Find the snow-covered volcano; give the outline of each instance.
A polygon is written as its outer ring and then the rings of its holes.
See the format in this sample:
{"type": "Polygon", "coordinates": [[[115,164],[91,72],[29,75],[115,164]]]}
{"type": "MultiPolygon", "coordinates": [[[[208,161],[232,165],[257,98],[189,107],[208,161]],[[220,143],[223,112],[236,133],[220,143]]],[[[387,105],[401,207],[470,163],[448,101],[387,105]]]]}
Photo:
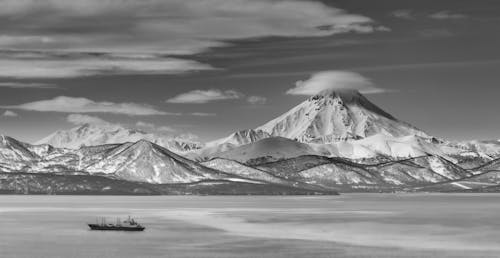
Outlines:
{"type": "Polygon", "coordinates": [[[116,144],[128,142],[136,142],[140,140],[145,140],[149,141],[173,151],[180,153],[201,148],[201,143],[152,133],[150,133],[135,129],[126,128],[120,125],[114,124],[84,124],[68,130],[60,130],[38,141],[36,144],[49,144],[58,148],[64,148],[77,149],[83,146],[92,146],[108,144],[116,144]]]}
{"type": "Polygon", "coordinates": [[[357,91],[351,90],[334,91],[328,90],[311,97],[277,118],[255,129],[266,132],[273,136],[279,136],[297,140],[301,142],[314,143],[329,143],[347,140],[361,139],[378,134],[381,134],[394,137],[399,137],[413,135],[426,138],[430,137],[424,132],[407,123],[401,121],[381,109],[371,102],[357,91]]]}

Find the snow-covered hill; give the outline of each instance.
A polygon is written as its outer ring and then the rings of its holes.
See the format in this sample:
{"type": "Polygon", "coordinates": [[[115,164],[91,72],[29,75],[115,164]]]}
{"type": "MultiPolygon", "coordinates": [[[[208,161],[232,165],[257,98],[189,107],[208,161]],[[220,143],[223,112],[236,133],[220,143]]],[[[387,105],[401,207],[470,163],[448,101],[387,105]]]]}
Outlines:
{"type": "Polygon", "coordinates": [[[286,159],[303,155],[314,155],[319,154],[307,144],[302,143],[282,137],[271,137],[256,142],[243,145],[227,151],[213,154],[213,157],[219,157],[245,163],[254,164],[274,161],[282,159],[286,159]]]}
{"type": "Polygon", "coordinates": [[[373,191],[393,189],[408,187],[414,187],[456,180],[470,177],[474,174],[439,156],[424,156],[370,165],[359,164],[343,159],[308,155],[255,166],[259,169],[280,177],[305,183],[342,189],[344,191],[373,191]]]}
{"type": "Polygon", "coordinates": [[[198,149],[202,147],[201,143],[157,134],[150,133],[135,129],[131,129],[115,124],[84,124],[68,130],[63,130],[57,131],[50,135],[38,141],[36,144],[49,144],[58,148],[64,148],[77,149],[83,146],[92,146],[108,144],[113,144],[129,142],[135,142],[141,140],[146,140],[167,148],[175,152],[180,153],[198,149]]]}

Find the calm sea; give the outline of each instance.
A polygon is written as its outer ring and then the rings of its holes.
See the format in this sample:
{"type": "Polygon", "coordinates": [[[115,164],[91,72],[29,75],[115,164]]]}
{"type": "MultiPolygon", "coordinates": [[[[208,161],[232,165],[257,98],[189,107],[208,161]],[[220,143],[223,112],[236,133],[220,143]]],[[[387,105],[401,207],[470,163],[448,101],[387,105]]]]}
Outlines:
{"type": "Polygon", "coordinates": [[[274,196],[169,196],[147,197],[101,196],[0,196],[0,257],[170,257],[383,257],[500,257],[500,194],[345,194],[341,196],[314,197],[274,196]],[[112,222],[117,217],[124,218],[130,214],[147,227],[145,232],[110,232],[90,231],[85,223],[95,222],[95,218],[105,216],[112,222]]]}

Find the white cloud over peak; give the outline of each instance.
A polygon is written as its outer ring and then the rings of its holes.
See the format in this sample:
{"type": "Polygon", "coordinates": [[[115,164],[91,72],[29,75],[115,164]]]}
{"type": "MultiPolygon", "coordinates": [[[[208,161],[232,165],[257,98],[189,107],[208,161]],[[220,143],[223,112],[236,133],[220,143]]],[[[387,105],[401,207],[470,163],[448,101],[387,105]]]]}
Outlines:
{"type": "Polygon", "coordinates": [[[323,71],[314,74],[308,79],[304,81],[297,81],[295,87],[287,91],[286,94],[295,95],[314,95],[326,90],[356,90],[364,94],[380,93],[385,91],[385,90],[375,87],[371,80],[358,73],[346,71],[323,71]]]}
{"type": "Polygon", "coordinates": [[[150,106],[141,104],[131,103],[117,103],[105,101],[99,102],[84,98],[61,96],[52,99],[36,101],[17,105],[3,106],[3,108],[17,109],[24,110],[46,112],[78,113],[105,113],[122,114],[132,116],[163,115],[178,115],[175,113],[169,113],[157,110],[150,106]]]}
{"type": "Polygon", "coordinates": [[[243,0],[213,0],[197,1],[175,0],[145,0],[139,1],[117,0],[49,0],[45,1],[31,0],[0,0],[0,16],[2,32],[0,39],[0,49],[17,51],[32,56],[32,60],[12,58],[0,58],[0,77],[74,77],[116,72],[121,73],[174,73],[211,68],[197,62],[165,57],[174,54],[195,54],[216,46],[223,46],[227,40],[274,36],[283,37],[317,37],[349,32],[368,33],[388,30],[364,15],[350,13],[344,10],[316,1],[291,0],[287,1],[243,0]],[[100,53],[90,58],[79,57],[77,53],[100,53]],[[131,59],[121,58],[109,60],[110,55],[125,55],[131,59]],[[29,51],[39,51],[50,54],[34,56],[29,51]],[[61,59],[61,53],[75,54],[61,59]],[[8,68],[15,67],[25,73],[8,68]]]}
{"type": "Polygon", "coordinates": [[[195,104],[203,104],[211,102],[224,100],[237,99],[241,98],[245,95],[235,90],[225,90],[225,91],[217,89],[212,89],[208,90],[194,90],[184,93],[182,93],[165,101],[168,103],[179,103],[186,104],[184,103],[195,104]]]}

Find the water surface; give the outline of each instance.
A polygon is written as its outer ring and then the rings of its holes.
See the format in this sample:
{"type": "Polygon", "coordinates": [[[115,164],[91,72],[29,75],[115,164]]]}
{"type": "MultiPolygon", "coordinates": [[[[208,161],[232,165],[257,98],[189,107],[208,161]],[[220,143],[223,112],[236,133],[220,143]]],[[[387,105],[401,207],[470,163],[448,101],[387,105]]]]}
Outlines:
{"type": "Polygon", "coordinates": [[[214,257],[500,257],[500,194],[346,194],[341,196],[302,197],[288,196],[162,196],[148,197],[102,196],[0,196],[0,257],[214,257]],[[128,215],[136,216],[147,228],[145,232],[105,232],[88,230],[85,222],[94,222],[97,215],[111,218],[128,215]]]}

